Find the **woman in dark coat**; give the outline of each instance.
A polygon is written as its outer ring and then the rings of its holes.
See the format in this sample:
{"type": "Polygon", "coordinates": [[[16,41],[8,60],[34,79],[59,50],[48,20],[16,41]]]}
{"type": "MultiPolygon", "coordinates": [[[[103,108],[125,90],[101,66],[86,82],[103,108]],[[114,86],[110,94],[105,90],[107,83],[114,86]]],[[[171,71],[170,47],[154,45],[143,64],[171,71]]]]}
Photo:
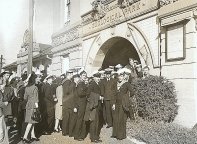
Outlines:
{"type": "Polygon", "coordinates": [[[116,99],[115,105],[112,106],[112,108],[115,112],[114,113],[113,128],[112,137],[116,138],[120,140],[125,139],[126,137],[126,128],[127,114],[129,111],[129,96],[128,92],[130,91],[132,95],[132,89],[130,84],[126,81],[125,82],[124,71],[119,70],[118,77],[116,99]]]}
{"type": "Polygon", "coordinates": [[[25,122],[28,123],[26,129],[25,133],[23,137],[23,141],[28,143],[30,142],[27,138],[30,131],[31,129],[31,139],[37,141],[40,139],[36,138],[34,130],[34,124],[38,122],[35,121],[31,119],[33,118],[31,118],[34,112],[34,109],[38,108],[38,89],[35,85],[36,74],[32,73],[29,79],[27,87],[25,89],[24,99],[27,100],[26,109],[25,122]]]}

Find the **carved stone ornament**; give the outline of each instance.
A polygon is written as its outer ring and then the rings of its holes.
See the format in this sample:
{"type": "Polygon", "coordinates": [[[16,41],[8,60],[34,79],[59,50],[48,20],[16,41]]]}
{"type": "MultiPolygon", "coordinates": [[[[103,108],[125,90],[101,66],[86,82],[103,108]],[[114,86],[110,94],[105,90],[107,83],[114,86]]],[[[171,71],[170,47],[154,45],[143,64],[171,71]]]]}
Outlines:
{"type": "MultiPolygon", "coordinates": [[[[21,46],[22,49],[26,49],[25,50],[26,51],[28,49],[30,38],[29,30],[27,29],[24,34],[23,38],[23,42],[21,46]]],[[[25,51],[23,50],[21,50],[23,51],[25,51]]]]}
{"type": "Polygon", "coordinates": [[[124,7],[129,6],[141,0],[118,0],[118,4],[120,8],[126,8],[124,7]]]}
{"type": "Polygon", "coordinates": [[[161,8],[162,7],[169,4],[173,3],[177,1],[180,1],[178,0],[159,0],[159,4],[161,8]]]}
{"type": "Polygon", "coordinates": [[[104,5],[106,0],[96,0],[91,3],[92,7],[92,16],[93,20],[97,20],[103,18],[105,16],[106,12],[104,8],[104,5]]]}

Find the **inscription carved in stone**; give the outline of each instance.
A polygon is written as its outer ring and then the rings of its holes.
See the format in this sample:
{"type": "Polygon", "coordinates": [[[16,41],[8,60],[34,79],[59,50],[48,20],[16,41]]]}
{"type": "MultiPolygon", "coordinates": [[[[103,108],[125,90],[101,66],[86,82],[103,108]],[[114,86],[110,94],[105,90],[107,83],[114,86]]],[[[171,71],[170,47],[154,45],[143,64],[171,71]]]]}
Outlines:
{"type": "Polygon", "coordinates": [[[52,45],[54,46],[58,46],[65,43],[76,40],[77,38],[78,40],[80,33],[79,35],[79,31],[80,25],[77,26],[69,30],[65,33],[56,37],[55,36],[52,40],[52,45]]]}

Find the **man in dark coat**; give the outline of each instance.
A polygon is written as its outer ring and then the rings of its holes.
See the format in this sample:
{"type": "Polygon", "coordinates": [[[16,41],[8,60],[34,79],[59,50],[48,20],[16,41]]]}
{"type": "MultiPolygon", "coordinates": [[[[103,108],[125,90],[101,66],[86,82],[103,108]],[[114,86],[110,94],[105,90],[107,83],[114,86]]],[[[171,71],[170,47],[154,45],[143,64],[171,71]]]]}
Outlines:
{"type": "Polygon", "coordinates": [[[116,91],[115,93],[116,85],[116,80],[111,78],[111,71],[113,70],[109,69],[106,69],[105,73],[106,75],[106,79],[105,77],[101,85],[101,95],[105,96],[104,97],[104,106],[103,108],[104,112],[104,116],[107,124],[107,128],[112,127],[113,122],[111,121],[113,121],[112,112],[112,105],[115,104],[115,95],[116,91]]]}
{"type": "Polygon", "coordinates": [[[43,87],[44,100],[46,108],[46,112],[44,117],[46,118],[46,124],[47,124],[45,128],[45,134],[49,134],[53,132],[54,125],[55,115],[55,107],[54,109],[55,103],[57,100],[54,95],[55,95],[55,90],[54,92],[52,84],[53,78],[53,76],[48,75],[50,76],[46,77],[46,81],[47,81],[45,85],[43,87]]]}
{"type": "Polygon", "coordinates": [[[81,71],[83,72],[80,72],[80,80],[77,85],[77,86],[76,90],[77,88],[78,102],[78,107],[79,105],[78,109],[77,120],[75,128],[75,134],[74,138],[77,140],[81,141],[81,140],[85,139],[86,135],[87,135],[86,124],[84,120],[85,111],[87,102],[87,97],[86,99],[87,91],[87,84],[85,82],[87,77],[87,73],[85,71],[81,71]]]}
{"type": "Polygon", "coordinates": [[[71,138],[74,134],[74,132],[73,132],[76,121],[76,114],[74,113],[77,113],[77,106],[76,95],[74,91],[75,91],[75,84],[72,79],[73,75],[73,72],[69,70],[68,72],[67,70],[66,79],[62,81],[63,91],[62,105],[63,109],[62,116],[63,114],[62,127],[62,135],[67,136],[65,135],[69,135],[71,138]]]}
{"type": "Polygon", "coordinates": [[[100,110],[102,109],[101,104],[103,100],[103,97],[101,95],[101,90],[99,85],[100,75],[99,73],[96,73],[92,76],[94,76],[93,80],[90,84],[88,88],[87,97],[88,95],[88,103],[87,105],[84,119],[87,121],[90,121],[90,136],[91,142],[93,142],[97,143],[102,142],[99,138],[101,128],[100,127],[100,126],[102,122],[99,120],[101,120],[99,116],[100,116],[100,110]]]}
{"type": "Polygon", "coordinates": [[[138,77],[137,74],[134,62],[134,59],[133,58],[129,58],[129,64],[124,67],[128,69],[131,71],[130,76],[129,82],[131,83],[132,81],[133,80],[138,77]]]}

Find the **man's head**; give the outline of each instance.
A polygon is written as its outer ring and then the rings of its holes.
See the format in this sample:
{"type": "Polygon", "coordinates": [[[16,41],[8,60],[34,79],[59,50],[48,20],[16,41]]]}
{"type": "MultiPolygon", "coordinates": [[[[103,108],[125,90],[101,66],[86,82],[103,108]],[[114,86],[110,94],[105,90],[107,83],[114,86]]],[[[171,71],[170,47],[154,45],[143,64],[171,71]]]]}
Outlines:
{"type": "Polygon", "coordinates": [[[147,66],[146,65],[143,69],[143,76],[149,76],[149,72],[150,68],[147,66]]]}
{"type": "Polygon", "coordinates": [[[66,72],[66,78],[68,79],[72,79],[73,75],[73,71],[69,70],[66,72]]]}
{"type": "Polygon", "coordinates": [[[65,77],[65,74],[61,74],[60,77],[62,79],[66,78],[65,77]]]}
{"type": "Polygon", "coordinates": [[[101,75],[98,71],[97,73],[95,73],[93,74],[93,78],[96,83],[99,83],[101,75]]]}
{"type": "Polygon", "coordinates": [[[81,73],[79,74],[81,79],[84,81],[86,81],[87,77],[87,73],[85,71],[81,71],[83,72],[79,72],[81,73]]]}
{"type": "Polygon", "coordinates": [[[12,74],[12,73],[8,71],[5,71],[1,73],[0,76],[2,79],[3,84],[4,83],[9,81],[8,80],[12,74]]]}
{"type": "Polygon", "coordinates": [[[124,69],[121,69],[117,71],[117,73],[118,81],[121,82],[125,79],[125,74],[124,69]]]}
{"type": "Polygon", "coordinates": [[[136,67],[139,63],[137,60],[134,60],[134,67],[136,67]]]}
{"type": "Polygon", "coordinates": [[[139,72],[143,71],[142,70],[142,66],[143,65],[140,64],[136,65],[136,70],[139,72]]]}
{"type": "Polygon", "coordinates": [[[112,69],[108,68],[106,69],[105,70],[105,75],[108,80],[111,76],[112,69]]]}
{"type": "Polygon", "coordinates": [[[132,67],[134,64],[134,59],[133,58],[129,58],[129,63],[132,67]]]}

